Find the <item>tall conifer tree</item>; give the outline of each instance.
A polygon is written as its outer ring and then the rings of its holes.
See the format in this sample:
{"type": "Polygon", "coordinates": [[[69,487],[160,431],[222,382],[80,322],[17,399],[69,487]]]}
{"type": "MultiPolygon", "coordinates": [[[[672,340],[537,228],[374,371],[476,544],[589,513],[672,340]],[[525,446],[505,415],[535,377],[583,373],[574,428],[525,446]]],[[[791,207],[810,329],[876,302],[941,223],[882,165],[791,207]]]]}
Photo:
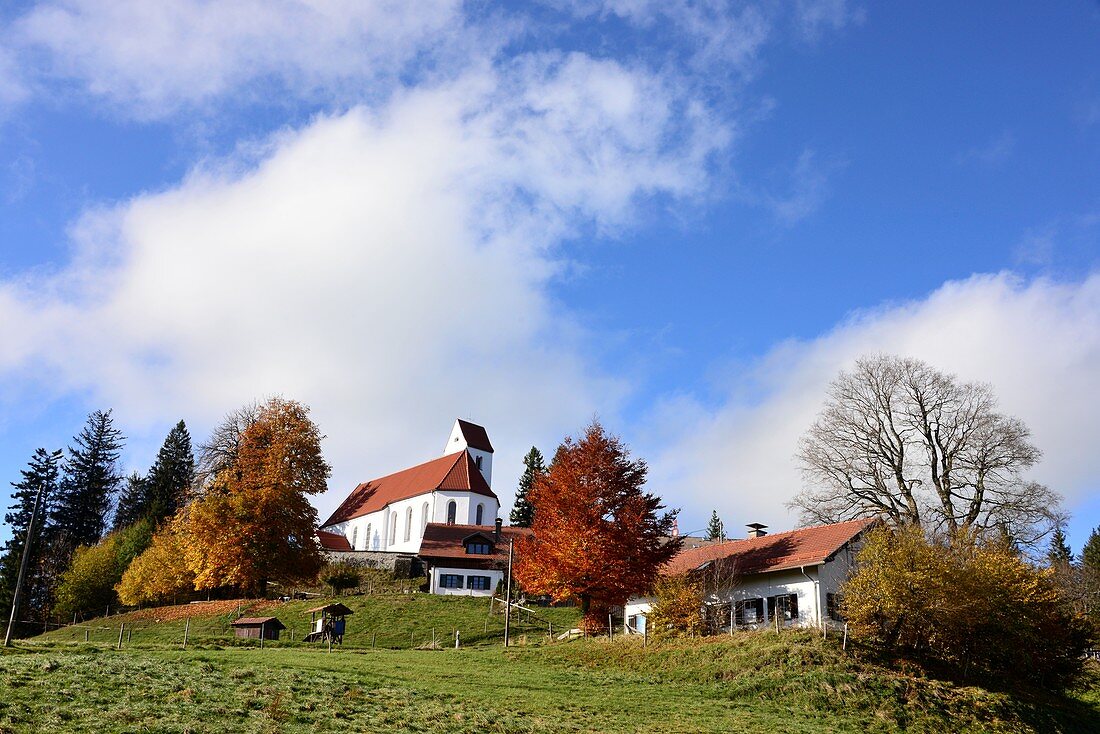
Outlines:
{"type": "Polygon", "coordinates": [[[71,550],[80,545],[93,545],[101,539],[108,525],[108,517],[114,497],[123,478],[119,472],[118,463],[124,438],[119,430],[114,427],[110,411],[94,411],[88,418],[84,428],[74,439],[74,445],[69,447],[57,503],[53,508],[51,518],[52,530],[60,541],[71,550]]]}
{"type": "Polygon", "coordinates": [[[167,436],[147,477],[148,493],[148,504],[145,515],[158,526],[166,519],[174,515],[185,502],[188,493],[195,479],[195,462],[192,445],[191,437],[184,421],[180,420],[167,436]]]}
{"type": "Polygon", "coordinates": [[[1096,527],[1091,533],[1082,551],[1081,557],[1082,565],[1092,573],[1100,577],[1100,527],[1096,527]]]}
{"type": "Polygon", "coordinates": [[[45,597],[44,588],[39,571],[42,543],[42,528],[47,514],[46,509],[56,493],[62,450],[51,452],[39,447],[35,452],[28,464],[28,468],[21,471],[23,481],[12,483],[14,503],[4,518],[12,535],[4,545],[0,559],[0,608],[9,611],[21,562],[36,498],[41,489],[43,499],[39,512],[33,539],[20,609],[29,611],[28,617],[37,618],[42,610],[45,597]]]}
{"type": "Polygon", "coordinates": [[[714,541],[725,541],[724,526],[716,510],[712,510],[712,515],[707,528],[706,540],[714,541]]]}
{"type": "Polygon", "coordinates": [[[1067,542],[1066,537],[1060,525],[1055,530],[1051,538],[1050,545],[1047,556],[1049,565],[1053,567],[1062,567],[1070,565],[1073,561],[1073,554],[1067,542]]]}
{"type": "Polygon", "coordinates": [[[537,477],[546,471],[543,455],[536,447],[532,447],[524,459],[525,470],[520,479],[513,508],[510,515],[510,525],[518,527],[531,527],[534,519],[534,509],[527,496],[537,477]]]}

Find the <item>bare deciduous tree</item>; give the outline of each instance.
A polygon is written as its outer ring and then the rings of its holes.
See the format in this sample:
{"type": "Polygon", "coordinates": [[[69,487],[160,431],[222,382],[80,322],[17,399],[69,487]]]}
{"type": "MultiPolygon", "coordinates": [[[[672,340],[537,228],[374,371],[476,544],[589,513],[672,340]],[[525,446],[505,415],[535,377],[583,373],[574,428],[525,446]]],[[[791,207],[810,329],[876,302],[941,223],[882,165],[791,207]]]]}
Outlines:
{"type": "Polygon", "coordinates": [[[996,412],[996,398],[988,385],[962,382],[920,361],[887,355],[860,359],[851,372],[842,372],[829,387],[824,408],[801,440],[798,455],[808,487],[791,502],[806,522],[832,522],[870,514],[880,515],[897,525],[910,524],[953,536],[961,532],[980,533],[996,529],[1028,547],[1049,533],[1060,519],[1060,496],[1042,484],[1024,479],[1022,473],[1036,464],[1042,453],[1030,442],[1030,432],[1022,421],[996,412]]]}
{"type": "Polygon", "coordinates": [[[260,402],[253,401],[227,414],[213,431],[208,439],[200,444],[196,471],[195,490],[200,493],[207,489],[215,476],[220,472],[236,463],[243,433],[258,420],[261,410],[260,402]]]}

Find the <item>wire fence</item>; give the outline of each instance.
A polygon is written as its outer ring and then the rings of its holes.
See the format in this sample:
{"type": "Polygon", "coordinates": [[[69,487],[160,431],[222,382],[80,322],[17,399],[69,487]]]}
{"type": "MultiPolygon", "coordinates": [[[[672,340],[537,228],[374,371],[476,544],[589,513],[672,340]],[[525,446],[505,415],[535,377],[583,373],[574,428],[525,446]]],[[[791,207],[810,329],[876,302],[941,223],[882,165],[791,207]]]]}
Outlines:
{"type": "MultiPolygon", "coordinates": [[[[174,607],[174,619],[134,618],[132,613],[117,610],[114,615],[66,624],[55,622],[25,622],[23,628],[37,635],[48,631],[47,642],[84,643],[122,648],[129,646],[166,647],[283,647],[328,648],[328,640],[305,641],[306,637],[318,629],[310,616],[299,609],[280,609],[271,602],[258,609],[250,609],[255,604],[229,602],[230,609],[219,615],[186,616],[186,608],[174,607]],[[243,630],[232,625],[240,617],[276,617],[283,626],[275,636],[260,638],[258,629],[243,630]]],[[[345,632],[333,647],[353,649],[439,649],[459,647],[503,645],[505,636],[504,603],[497,599],[486,599],[486,615],[478,619],[467,618],[450,623],[446,620],[417,619],[408,615],[382,620],[352,615],[346,619],[345,632]]],[[[513,605],[510,615],[509,643],[515,645],[545,645],[569,638],[568,625],[557,623],[532,609],[513,605]]]]}

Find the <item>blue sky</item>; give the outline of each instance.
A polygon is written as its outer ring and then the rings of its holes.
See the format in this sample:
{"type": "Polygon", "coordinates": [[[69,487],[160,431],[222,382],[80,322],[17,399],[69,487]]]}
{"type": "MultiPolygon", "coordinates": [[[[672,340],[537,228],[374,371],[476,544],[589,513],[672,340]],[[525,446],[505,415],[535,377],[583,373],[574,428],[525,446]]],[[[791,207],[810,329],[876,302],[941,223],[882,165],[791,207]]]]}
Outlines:
{"type": "Polygon", "coordinates": [[[496,487],[507,504],[523,451],[534,442],[546,451],[597,414],[651,462],[653,488],[682,510],[682,529],[700,528],[715,507],[732,527],[757,520],[784,529],[797,521],[782,505],[801,485],[791,456],[830,379],[862,354],[883,351],[917,356],[965,379],[991,382],[1005,409],[1027,421],[1046,457],[1032,475],[1065,494],[1075,549],[1100,521],[1100,168],[1100,7],[1095,3],[849,3],[839,0],[750,3],[549,2],[544,4],[248,2],[219,4],[65,1],[17,4],[0,11],[0,459],[8,482],[38,445],[62,446],[93,408],[111,407],[128,436],[127,469],[145,469],[167,430],[182,416],[199,439],[221,414],[251,399],[277,393],[311,404],[335,472],[322,515],[356,482],[437,454],[455,415],[484,423],[498,448],[496,487]]]}

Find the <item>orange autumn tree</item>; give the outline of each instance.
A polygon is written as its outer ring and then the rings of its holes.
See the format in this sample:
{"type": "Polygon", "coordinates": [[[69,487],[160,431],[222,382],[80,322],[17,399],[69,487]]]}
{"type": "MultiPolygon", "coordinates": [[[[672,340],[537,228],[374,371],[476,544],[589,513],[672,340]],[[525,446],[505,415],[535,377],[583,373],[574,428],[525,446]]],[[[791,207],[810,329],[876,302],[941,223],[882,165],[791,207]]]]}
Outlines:
{"type": "Polygon", "coordinates": [[[664,511],[659,497],[643,492],[648,469],[643,459],[631,459],[628,449],[618,437],[608,435],[598,421],[592,422],[579,442],[567,437],[558,450],[548,471],[537,477],[528,495],[534,511],[533,537],[518,541],[515,575],[524,588],[535,593],[549,594],[555,601],[572,600],[579,602],[589,630],[605,625],[608,607],[624,604],[629,597],[649,591],[661,566],[680,550],[680,540],[668,541],[677,511],[664,511]]]}
{"type": "Polygon", "coordinates": [[[319,519],[307,496],[325,492],[331,469],[322,457],[319,428],[309,419],[309,409],[298,402],[275,398],[260,406],[254,421],[243,428],[235,458],[217,472],[203,495],[186,508],[186,531],[181,535],[189,565],[195,575],[194,585],[197,590],[231,586],[248,593],[264,594],[269,581],[295,582],[312,578],[321,566],[320,554],[313,535],[319,519]]]}

